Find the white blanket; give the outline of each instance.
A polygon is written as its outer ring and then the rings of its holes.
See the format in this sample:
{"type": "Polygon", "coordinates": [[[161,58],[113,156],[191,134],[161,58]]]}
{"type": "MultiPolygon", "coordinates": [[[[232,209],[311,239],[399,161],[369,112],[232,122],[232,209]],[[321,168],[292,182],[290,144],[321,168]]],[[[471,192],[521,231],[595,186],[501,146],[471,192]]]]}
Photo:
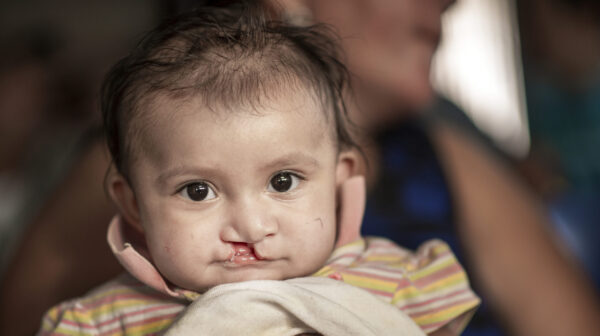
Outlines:
{"type": "Polygon", "coordinates": [[[190,306],[177,322],[167,331],[165,335],[272,335],[281,336],[308,333],[316,333],[329,336],[342,335],[425,335],[413,321],[398,309],[365,291],[342,282],[326,278],[307,277],[282,281],[260,280],[221,285],[213,288],[204,294],[190,306]]]}

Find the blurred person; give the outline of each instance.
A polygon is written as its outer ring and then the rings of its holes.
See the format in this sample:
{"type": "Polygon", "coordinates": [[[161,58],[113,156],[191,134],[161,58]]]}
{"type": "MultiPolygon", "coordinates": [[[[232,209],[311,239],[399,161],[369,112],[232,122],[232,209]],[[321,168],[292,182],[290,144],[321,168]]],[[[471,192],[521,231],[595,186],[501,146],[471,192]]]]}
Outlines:
{"type": "MultiPolygon", "coordinates": [[[[370,176],[371,186],[363,233],[388,236],[404,246],[414,247],[432,235],[455,243],[455,249],[462,250],[464,259],[474,276],[484,300],[512,334],[527,335],[596,334],[599,325],[595,318],[600,312],[595,294],[587,279],[578,266],[565,256],[554,241],[546,211],[541,203],[516,175],[509,165],[460,111],[433,92],[429,80],[430,62],[441,35],[440,15],[454,1],[389,1],[383,0],[361,1],[285,1],[288,8],[294,11],[298,22],[323,22],[334,25],[342,37],[342,43],[347,52],[348,64],[357,79],[354,86],[358,96],[357,118],[375,142],[370,151],[370,176]],[[566,312],[561,308],[566,305],[574,308],[566,312]],[[548,321],[547,316],[559,317],[548,321]]],[[[464,334],[497,334],[502,332],[489,327],[488,314],[479,314],[480,329],[476,318],[464,334]]]]}
{"type": "Polygon", "coordinates": [[[29,30],[18,32],[0,40],[0,48],[4,51],[0,56],[0,148],[0,185],[3,192],[0,200],[0,274],[3,272],[14,242],[18,240],[23,228],[44,199],[60,178],[64,167],[68,166],[80,134],[81,124],[87,115],[80,112],[81,102],[87,100],[87,92],[77,77],[66,78],[61,71],[53,66],[54,56],[60,42],[51,32],[42,27],[38,27],[29,30]]]}
{"type": "Polygon", "coordinates": [[[20,72],[24,64],[34,64],[40,76],[27,81],[27,86],[13,76],[2,80],[0,140],[7,149],[23,159],[0,184],[3,192],[0,213],[2,228],[0,239],[1,274],[0,283],[0,335],[30,335],[35,332],[43,312],[55,302],[79,294],[121,270],[107,249],[101,233],[114,212],[103,191],[102,180],[109,163],[109,156],[104,147],[101,132],[89,125],[99,121],[99,115],[95,115],[97,79],[122,48],[129,46],[132,38],[157,18],[157,1],[136,0],[127,2],[99,0],[82,2],[61,0],[50,3],[27,0],[15,2],[0,2],[0,61],[3,74],[20,72]],[[24,145],[14,139],[12,134],[21,133],[21,124],[11,120],[23,120],[30,111],[19,107],[34,107],[36,128],[27,123],[28,134],[24,145]],[[21,193],[5,188],[5,181],[12,185],[26,186],[21,193]],[[82,273],[76,279],[69,274],[74,267],[82,273]],[[90,264],[89,260],[99,260],[97,265],[90,264]]]}
{"type": "Polygon", "coordinates": [[[51,51],[51,47],[46,47],[41,37],[29,37],[23,33],[2,41],[2,50],[7,50],[0,57],[0,135],[0,183],[3,193],[0,199],[1,214],[0,223],[0,245],[3,250],[0,254],[3,261],[0,265],[4,266],[5,257],[8,245],[18,226],[12,224],[21,216],[20,211],[28,200],[31,186],[27,185],[29,177],[34,174],[28,160],[40,140],[38,134],[43,127],[47,120],[47,111],[54,96],[50,89],[52,75],[45,65],[51,51]]]}
{"type": "MultiPolygon", "coordinates": [[[[54,201],[54,189],[61,184],[70,167],[88,146],[88,141],[95,136],[87,133],[85,125],[89,123],[91,90],[85,75],[72,73],[68,67],[61,65],[56,56],[62,47],[62,39],[53,29],[42,25],[15,31],[0,39],[0,108],[0,189],[3,193],[0,197],[0,274],[3,286],[9,283],[9,290],[1,292],[2,311],[0,321],[0,334],[32,334],[35,330],[27,314],[22,311],[37,311],[27,298],[31,297],[47,305],[46,298],[61,294],[47,291],[38,296],[36,291],[38,286],[60,268],[62,249],[69,244],[59,245],[52,249],[44,249],[47,240],[52,241],[51,235],[45,232],[29,245],[28,237],[32,235],[28,223],[36,220],[39,211],[54,201]],[[15,273],[14,257],[22,253],[22,239],[32,248],[25,250],[26,259],[38,249],[43,249],[34,267],[26,269],[27,273],[11,282],[15,273]],[[9,309],[20,316],[7,318],[9,309]],[[10,308],[3,304],[13,304],[10,308]],[[10,323],[17,320],[21,323],[10,323]]],[[[37,315],[34,324],[40,321],[37,315]]]]}
{"type": "MultiPolygon", "coordinates": [[[[413,221],[416,228],[424,226],[423,214],[433,213],[436,236],[441,232],[457,241],[486,299],[514,334],[531,335],[596,334],[598,308],[593,292],[579,270],[567,261],[553,243],[547,231],[547,220],[542,206],[501,161],[481,141],[462,114],[442,99],[436,97],[429,83],[429,63],[440,36],[440,15],[451,2],[406,0],[332,1],[283,1],[289,17],[301,16],[300,20],[324,22],[337,26],[348,54],[349,67],[360,79],[354,85],[358,92],[360,109],[355,108],[354,118],[367,128],[374,143],[366,139],[370,161],[369,178],[371,190],[379,190],[391,175],[395,185],[411,186],[411,181],[435,181],[432,188],[409,188],[402,194],[388,190],[389,208],[385,216],[369,202],[364,233],[376,233],[378,227],[391,237],[402,243],[400,234],[403,223],[413,221]],[[392,170],[400,166],[405,168],[396,174],[392,170]],[[427,109],[432,112],[426,114],[415,113],[427,109]],[[407,162],[417,163],[403,166],[407,162]]],[[[50,252],[68,248],[84,251],[70,260],[61,259],[63,266],[45,278],[53,286],[38,285],[38,296],[51,292],[71,292],[70,296],[81,294],[82,289],[113,276],[110,258],[96,257],[95,274],[77,279],[67,279],[68,268],[87,263],[90,252],[98,249],[107,250],[104,242],[89,242],[84,248],[76,245],[88,230],[94,229],[95,218],[112,215],[112,208],[89,205],[71,209],[68,201],[93,199],[99,190],[81,188],[102,175],[99,164],[85,164],[93,161],[88,157],[82,157],[64,187],[62,196],[46,208],[48,216],[36,224],[16,259],[13,276],[3,288],[3,294],[10,293],[13,303],[28,292],[19,284],[32,279],[25,274],[36,274],[36,265],[50,252]],[[93,209],[95,214],[86,213],[86,209],[93,209]],[[71,229],[79,231],[67,236],[71,229]]],[[[99,143],[88,152],[101,163],[108,162],[99,143]]]]}
{"type": "Polygon", "coordinates": [[[600,248],[596,241],[600,234],[600,228],[597,224],[600,205],[600,157],[597,153],[600,140],[600,4],[596,1],[581,0],[519,1],[524,61],[524,69],[532,147],[529,157],[521,162],[521,168],[528,180],[550,206],[553,223],[564,245],[590,274],[598,290],[600,290],[600,248]]]}

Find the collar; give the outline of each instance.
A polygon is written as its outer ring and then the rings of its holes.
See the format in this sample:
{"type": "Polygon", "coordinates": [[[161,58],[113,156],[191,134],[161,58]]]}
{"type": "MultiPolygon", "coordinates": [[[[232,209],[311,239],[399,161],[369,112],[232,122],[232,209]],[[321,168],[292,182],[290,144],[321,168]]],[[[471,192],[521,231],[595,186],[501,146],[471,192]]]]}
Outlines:
{"type": "MultiPolygon", "coordinates": [[[[143,283],[156,290],[175,298],[192,301],[198,297],[200,293],[183,289],[173,285],[165,279],[151,261],[151,257],[143,239],[138,239],[127,230],[127,224],[118,214],[112,220],[108,227],[107,237],[108,243],[114,255],[129,273],[143,283]]],[[[365,179],[361,176],[355,176],[345,181],[340,187],[339,194],[339,204],[337,213],[338,219],[338,235],[333,256],[338,254],[339,248],[356,241],[360,236],[360,228],[365,206],[365,179]]]]}

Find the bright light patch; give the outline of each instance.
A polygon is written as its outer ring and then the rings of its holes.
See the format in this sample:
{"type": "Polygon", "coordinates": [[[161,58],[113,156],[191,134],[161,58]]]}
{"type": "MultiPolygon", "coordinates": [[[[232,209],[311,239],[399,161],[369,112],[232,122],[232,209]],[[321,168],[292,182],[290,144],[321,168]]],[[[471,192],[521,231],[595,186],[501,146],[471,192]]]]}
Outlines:
{"type": "Polygon", "coordinates": [[[512,0],[460,0],[445,13],[442,20],[443,30],[443,39],[433,61],[432,81],[435,88],[460,106],[482,130],[491,136],[502,149],[515,156],[521,157],[527,154],[530,145],[526,111],[521,59],[515,5],[512,0]]]}

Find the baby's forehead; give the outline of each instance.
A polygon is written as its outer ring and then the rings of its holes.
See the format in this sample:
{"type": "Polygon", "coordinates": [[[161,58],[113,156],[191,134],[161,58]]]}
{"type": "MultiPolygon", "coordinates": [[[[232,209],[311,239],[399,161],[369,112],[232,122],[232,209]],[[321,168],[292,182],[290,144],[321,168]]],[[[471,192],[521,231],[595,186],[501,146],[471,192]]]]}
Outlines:
{"type": "Polygon", "coordinates": [[[330,109],[314,91],[300,86],[291,86],[287,89],[272,90],[269,95],[258,96],[253,99],[234,101],[208,99],[203,94],[174,95],[167,92],[157,92],[141,100],[138,109],[137,121],[130,124],[133,129],[129,130],[131,145],[131,155],[135,156],[141,152],[147,152],[152,151],[154,141],[153,136],[158,128],[172,132],[177,132],[177,127],[181,126],[180,120],[189,120],[185,117],[192,115],[196,116],[195,120],[201,120],[203,124],[213,127],[219,127],[240,116],[252,115],[258,117],[269,114],[277,113],[286,114],[297,114],[309,121],[305,126],[304,131],[319,139],[331,140],[333,144],[337,144],[336,131],[330,109]]]}

